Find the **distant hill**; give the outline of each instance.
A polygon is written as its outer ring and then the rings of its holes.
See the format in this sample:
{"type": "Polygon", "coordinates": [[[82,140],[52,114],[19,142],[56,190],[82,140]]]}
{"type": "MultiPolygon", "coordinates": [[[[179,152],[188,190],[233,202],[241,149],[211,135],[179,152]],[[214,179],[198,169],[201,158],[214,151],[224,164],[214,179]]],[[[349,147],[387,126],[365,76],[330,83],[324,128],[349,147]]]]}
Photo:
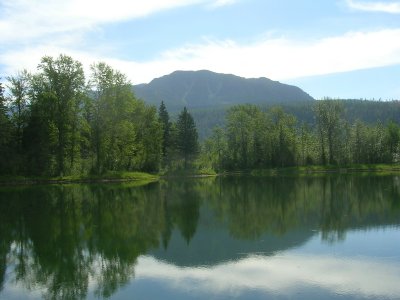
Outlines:
{"type": "Polygon", "coordinates": [[[201,71],[176,71],[168,75],[153,80],[147,84],[143,84],[132,86],[137,97],[157,106],[163,101],[169,110],[180,110],[184,106],[191,108],[203,108],[215,106],[226,106],[242,103],[265,104],[276,104],[301,102],[314,100],[312,97],[298,87],[285,84],[265,78],[256,78],[248,79],[228,74],[215,73],[210,71],[203,70],[201,71]]]}

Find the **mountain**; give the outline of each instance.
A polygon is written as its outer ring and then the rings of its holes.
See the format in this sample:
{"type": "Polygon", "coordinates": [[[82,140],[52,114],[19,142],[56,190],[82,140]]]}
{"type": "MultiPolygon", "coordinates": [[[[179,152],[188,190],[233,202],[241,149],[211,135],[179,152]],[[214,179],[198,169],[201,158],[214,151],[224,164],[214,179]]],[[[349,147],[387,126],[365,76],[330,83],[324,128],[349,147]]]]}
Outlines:
{"type": "Polygon", "coordinates": [[[314,100],[312,97],[298,87],[285,84],[265,78],[254,78],[248,79],[233,75],[216,73],[205,70],[199,71],[176,71],[170,74],[153,80],[147,84],[143,84],[132,86],[137,97],[157,106],[163,101],[170,110],[178,110],[185,106],[189,108],[200,108],[214,106],[222,106],[242,103],[265,104],[294,103],[314,100]]]}

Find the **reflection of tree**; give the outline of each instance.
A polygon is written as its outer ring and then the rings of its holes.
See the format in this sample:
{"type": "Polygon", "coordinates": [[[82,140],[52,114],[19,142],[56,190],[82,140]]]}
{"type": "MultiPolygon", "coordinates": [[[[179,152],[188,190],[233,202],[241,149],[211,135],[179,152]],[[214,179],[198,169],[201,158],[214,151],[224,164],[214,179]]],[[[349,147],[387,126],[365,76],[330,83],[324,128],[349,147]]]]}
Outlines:
{"type": "Polygon", "coordinates": [[[330,177],[321,179],[322,192],[319,197],[321,205],[319,226],[322,232],[322,237],[330,242],[345,239],[345,233],[349,228],[360,227],[368,227],[377,225],[394,224],[399,214],[400,210],[396,209],[392,206],[393,200],[399,198],[400,193],[392,193],[396,181],[396,177],[372,177],[347,176],[343,177],[330,177]]]}
{"type": "Polygon", "coordinates": [[[189,243],[196,231],[200,213],[200,200],[201,190],[198,186],[202,187],[202,182],[194,180],[181,180],[183,181],[169,182],[165,186],[164,194],[168,196],[165,198],[166,208],[166,214],[165,216],[167,227],[164,233],[164,245],[168,245],[168,239],[170,238],[172,229],[175,225],[178,227],[187,243],[189,243]]]}
{"type": "Polygon", "coordinates": [[[224,195],[229,198],[228,215],[230,220],[229,225],[232,234],[240,238],[255,239],[266,231],[271,231],[280,234],[284,233],[294,219],[290,216],[293,212],[288,204],[292,202],[294,198],[293,191],[289,181],[278,179],[274,180],[272,184],[259,179],[239,178],[233,178],[231,182],[224,185],[224,195]]]}
{"type": "MultiPolygon", "coordinates": [[[[9,253],[12,240],[10,226],[10,221],[8,212],[9,210],[10,202],[0,201],[0,258],[0,293],[3,289],[3,285],[4,283],[7,264],[7,254],[9,253]]],[[[0,200],[1,198],[1,192],[0,194],[0,200]]]]}
{"type": "Polygon", "coordinates": [[[134,276],[134,270],[138,256],[148,253],[149,249],[158,248],[161,242],[167,249],[174,229],[178,229],[187,243],[191,243],[198,230],[199,222],[203,226],[228,228],[231,236],[237,239],[256,239],[266,233],[281,235],[298,228],[321,230],[323,239],[334,241],[343,238],[349,228],[394,224],[398,223],[400,212],[400,185],[397,177],[327,176],[312,178],[271,177],[267,178],[224,177],[213,179],[174,180],[140,187],[133,187],[122,185],[87,185],[55,186],[0,189],[0,292],[5,280],[7,260],[13,262],[13,279],[30,289],[46,288],[45,298],[64,299],[85,298],[93,282],[95,296],[109,297],[134,276]]]}
{"type": "Polygon", "coordinates": [[[103,190],[96,189],[100,194],[93,200],[98,204],[94,206],[92,223],[95,229],[89,239],[90,245],[95,245],[95,252],[99,253],[101,258],[99,267],[102,271],[95,277],[98,284],[97,294],[104,297],[108,297],[129,280],[134,274],[134,266],[139,255],[144,254],[152,247],[158,247],[159,242],[158,238],[163,228],[163,207],[156,189],[150,186],[137,189],[101,189],[103,190]]]}
{"type": "Polygon", "coordinates": [[[277,234],[284,234],[289,230],[297,228],[321,229],[323,238],[329,240],[335,240],[344,238],[345,231],[355,227],[394,223],[399,215],[400,209],[394,211],[396,199],[399,199],[400,191],[397,177],[326,176],[322,177],[310,178],[278,177],[256,178],[237,177],[229,178],[219,178],[220,183],[207,188],[210,194],[206,197],[220,221],[227,222],[232,235],[239,238],[254,239],[266,232],[277,234]]]}
{"type": "Polygon", "coordinates": [[[322,201],[320,225],[322,232],[322,239],[333,242],[337,240],[343,240],[345,237],[344,233],[346,225],[346,220],[351,212],[351,201],[347,201],[350,199],[345,199],[347,191],[343,194],[342,192],[346,190],[343,186],[346,182],[341,178],[336,178],[336,180],[332,180],[332,178],[323,178],[322,183],[322,193],[320,196],[322,201]]]}
{"type": "Polygon", "coordinates": [[[53,186],[42,188],[38,187],[29,189],[26,193],[18,191],[10,192],[13,202],[0,201],[2,206],[11,203],[18,203],[12,207],[13,211],[7,210],[9,215],[20,216],[14,220],[1,219],[0,226],[12,226],[5,231],[1,231],[1,242],[7,247],[1,254],[9,252],[10,242],[5,244],[7,233],[13,233],[14,245],[11,260],[16,262],[15,279],[21,282],[28,288],[46,287],[46,298],[67,299],[85,298],[89,287],[89,281],[92,277],[97,285],[95,294],[104,297],[110,296],[133,276],[135,263],[138,256],[147,252],[149,248],[158,246],[158,238],[163,226],[163,209],[159,199],[157,189],[151,186],[144,188],[115,188],[111,186],[74,186],[62,187],[53,186]]]}

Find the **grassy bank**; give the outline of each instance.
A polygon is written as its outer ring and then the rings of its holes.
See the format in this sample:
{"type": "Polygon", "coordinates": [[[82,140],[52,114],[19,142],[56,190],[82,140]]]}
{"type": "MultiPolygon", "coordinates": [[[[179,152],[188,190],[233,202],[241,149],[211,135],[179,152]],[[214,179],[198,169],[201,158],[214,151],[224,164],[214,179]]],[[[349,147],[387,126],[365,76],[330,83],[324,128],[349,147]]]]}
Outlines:
{"type": "Polygon", "coordinates": [[[400,173],[400,164],[355,164],[353,165],[346,165],[340,166],[336,165],[320,166],[302,166],[296,167],[278,168],[268,169],[252,170],[250,173],[255,176],[267,176],[285,174],[289,175],[291,174],[295,175],[312,174],[345,173],[374,173],[387,174],[400,173]]]}
{"type": "Polygon", "coordinates": [[[34,177],[12,176],[4,176],[0,177],[0,185],[27,184],[60,184],[77,183],[112,182],[119,182],[134,181],[151,182],[159,180],[159,176],[157,175],[141,172],[108,172],[100,175],[74,175],[59,177],[34,177]]]}
{"type": "Polygon", "coordinates": [[[162,177],[166,178],[179,177],[207,177],[216,176],[218,175],[215,171],[211,169],[206,169],[194,170],[188,169],[190,170],[177,170],[165,172],[162,173],[162,177]]]}

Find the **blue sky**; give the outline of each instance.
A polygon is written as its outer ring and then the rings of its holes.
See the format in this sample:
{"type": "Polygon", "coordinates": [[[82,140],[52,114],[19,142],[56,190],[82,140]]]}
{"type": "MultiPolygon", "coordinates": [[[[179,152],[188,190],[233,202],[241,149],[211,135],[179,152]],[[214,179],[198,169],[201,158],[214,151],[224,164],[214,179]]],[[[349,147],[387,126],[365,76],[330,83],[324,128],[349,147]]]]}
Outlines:
{"type": "Polygon", "coordinates": [[[207,69],[217,72],[234,74],[245,77],[266,77],[286,83],[296,84],[316,98],[329,97],[351,98],[400,99],[400,1],[366,0],[172,0],[115,0],[111,1],[93,0],[0,0],[0,77],[5,77],[25,68],[33,72],[43,55],[57,56],[61,53],[67,54],[82,62],[87,71],[93,62],[104,61],[126,74],[133,83],[142,83],[177,70],[192,70],[207,69]]]}

